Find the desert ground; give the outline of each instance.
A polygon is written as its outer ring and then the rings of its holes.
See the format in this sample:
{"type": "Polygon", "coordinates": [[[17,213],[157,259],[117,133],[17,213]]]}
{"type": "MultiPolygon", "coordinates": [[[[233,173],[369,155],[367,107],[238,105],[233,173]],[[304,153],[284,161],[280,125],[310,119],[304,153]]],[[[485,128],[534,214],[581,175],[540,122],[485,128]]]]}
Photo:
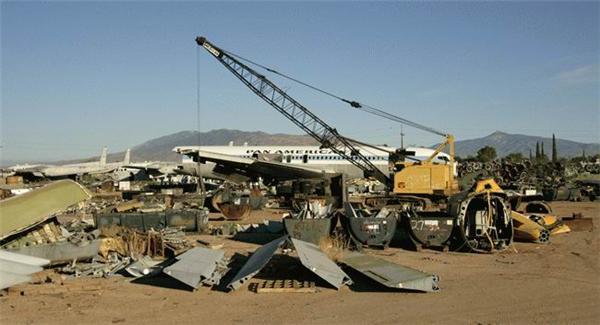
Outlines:
{"type": "MultiPolygon", "coordinates": [[[[426,250],[416,252],[393,248],[382,250],[365,250],[370,254],[407,266],[439,275],[441,291],[433,293],[418,293],[386,289],[356,273],[346,270],[356,284],[337,291],[306,271],[295,259],[280,257],[273,260],[283,275],[299,278],[306,277],[315,282],[319,290],[315,293],[254,293],[247,285],[235,292],[227,293],[218,288],[203,287],[193,292],[172,283],[146,283],[119,276],[104,279],[82,278],[64,280],[65,286],[76,285],[77,289],[55,293],[50,292],[36,294],[34,289],[54,284],[29,284],[20,286],[25,295],[12,291],[0,299],[0,324],[58,324],[169,323],[173,324],[198,323],[256,323],[380,324],[397,323],[490,324],[573,323],[596,324],[600,321],[600,265],[598,226],[600,219],[600,202],[554,202],[552,206],[555,213],[563,217],[577,212],[594,219],[595,229],[583,229],[552,237],[550,244],[515,243],[513,247],[500,253],[490,254],[457,253],[426,250]]],[[[228,254],[238,253],[245,256],[259,245],[202,235],[203,240],[223,244],[228,254]]],[[[276,219],[280,217],[279,213],[253,214],[250,220],[256,222],[265,217],[276,219]]],[[[270,277],[261,273],[254,281],[270,277]]]]}

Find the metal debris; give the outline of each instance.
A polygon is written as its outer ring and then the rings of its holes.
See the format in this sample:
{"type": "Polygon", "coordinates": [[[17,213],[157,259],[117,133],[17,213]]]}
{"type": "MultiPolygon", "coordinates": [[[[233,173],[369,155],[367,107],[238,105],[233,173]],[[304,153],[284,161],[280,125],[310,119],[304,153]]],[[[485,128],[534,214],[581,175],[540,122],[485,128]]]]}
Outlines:
{"type": "Polygon", "coordinates": [[[378,210],[370,210],[365,206],[361,206],[357,204],[347,202],[344,203],[345,213],[341,219],[342,226],[351,239],[354,244],[360,249],[363,245],[368,246],[388,247],[394,235],[397,225],[397,211],[392,209],[384,208],[378,210]]]}
{"type": "Polygon", "coordinates": [[[457,194],[449,198],[449,210],[451,215],[456,217],[455,224],[458,231],[458,237],[454,244],[454,249],[474,252],[485,253],[506,249],[511,243],[513,239],[513,224],[509,205],[506,199],[506,195],[502,189],[492,179],[480,180],[469,190],[457,194]]]}
{"type": "Polygon", "coordinates": [[[426,273],[407,267],[403,266],[375,257],[355,252],[346,254],[342,262],[349,267],[378,282],[388,287],[393,288],[430,292],[434,292],[439,290],[438,284],[439,280],[438,276],[426,273]]]}
{"type": "Polygon", "coordinates": [[[150,256],[145,255],[141,258],[127,266],[125,270],[127,273],[136,278],[144,276],[150,276],[158,274],[161,270],[161,268],[156,266],[161,262],[153,260],[150,256]]]}
{"type": "Polygon", "coordinates": [[[17,249],[11,250],[11,252],[45,259],[49,260],[49,264],[53,265],[68,262],[75,260],[79,261],[91,259],[97,255],[100,249],[102,242],[103,241],[99,239],[80,246],[69,242],[64,242],[45,245],[39,245],[22,247],[17,249]]]}
{"type": "Polygon", "coordinates": [[[415,246],[423,248],[436,247],[445,250],[449,249],[451,237],[455,227],[455,217],[439,211],[424,211],[408,210],[401,213],[400,225],[404,230],[408,231],[409,237],[415,246]]]}
{"type": "Polygon", "coordinates": [[[241,220],[246,218],[250,213],[252,209],[250,203],[243,202],[239,201],[242,199],[238,199],[232,202],[228,202],[218,203],[219,209],[225,218],[229,220],[241,220]]]}
{"type": "Polygon", "coordinates": [[[0,201],[0,236],[1,243],[5,243],[15,236],[21,237],[22,234],[52,218],[54,214],[67,209],[68,207],[86,200],[90,198],[91,194],[81,185],[71,180],[63,180],[54,182],[21,195],[13,197],[0,201]]]}
{"type": "Polygon", "coordinates": [[[332,213],[332,203],[329,203],[324,199],[307,200],[297,204],[303,209],[296,213],[292,213],[288,215],[284,215],[283,222],[286,231],[291,237],[313,243],[318,245],[321,240],[329,236],[338,221],[337,215],[332,213]]]}
{"type": "Polygon", "coordinates": [[[548,243],[550,239],[550,231],[546,229],[541,225],[531,220],[526,216],[522,214],[515,211],[511,211],[511,216],[513,220],[514,234],[514,238],[517,240],[540,243],[548,243]]]}
{"type": "MultiPolygon", "coordinates": [[[[349,277],[314,244],[291,238],[291,242],[294,246],[299,256],[301,263],[307,268],[329,283],[337,289],[342,285],[352,283],[349,277]]],[[[257,249],[242,268],[228,285],[228,289],[236,290],[266,266],[276,252],[290,237],[286,235],[275,240],[257,249]]]]}
{"type": "Polygon", "coordinates": [[[221,278],[227,270],[227,262],[223,250],[216,250],[199,247],[196,247],[176,257],[177,262],[165,268],[162,272],[195,289],[202,284],[207,285],[218,285],[221,278]]]}
{"type": "Polygon", "coordinates": [[[290,238],[293,244],[303,265],[310,270],[337,289],[338,289],[344,284],[352,285],[352,280],[330,259],[314,244],[293,238],[290,238]]]}
{"type": "Polygon", "coordinates": [[[274,240],[259,248],[251,255],[249,259],[229,283],[227,286],[230,290],[237,290],[246,282],[260,271],[270,260],[277,250],[279,248],[284,244],[289,237],[286,235],[274,240]]]}
{"type": "Polygon", "coordinates": [[[166,212],[125,213],[115,213],[97,214],[93,217],[98,228],[108,227],[106,226],[114,225],[146,231],[152,229],[156,230],[168,227],[182,227],[187,231],[201,231],[207,227],[208,221],[208,209],[198,209],[196,210],[170,210],[166,212]]]}
{"type": "Polygon", "coordinates": [[[117,204],[115,208],[116,212],[125,212],[138,209],[143,207],[144,203],[137,200],[129,200],[131,201],[127,201],[117,204]]]}
{"type": "Polygon", "coordinates": [[[190,247],[191,243],[185,239],[185,233],[179,228],[165,228],[158,231],[151,230],[144,232],[133,229],[114,226],[108,227],[102,229],[106,241],[111,241],[110,246],[107,243],[105,251],[117,251],[124,255],[137,259],[141,258],[145,255],[152,257],[163,257],[170,254],[176,255],[184,251],[190,247]]]}
{"type": "Polygon", "coordinates": [[[329,218],[309,219],[299,219],[291,217],[282,219],[286,231],[291,237],[306,241],[317,245],[324,238],[328,238],[338,219],[333,217],[329,218]]]}
{"type": "Polygon", "coordinates": [[[59,269],[63,273],[70,274],[76,277],[86,276],[99,277],[107,277],[113,275],[130,263],[130,257],[122,257],[115,252],[111,252],[106,259],[99,257],[93,258],[91,263],[78,263],[74,261],[70,264],[59,269]]]}
{"type": "Polygon", "coordinates": [[[12,253],[4,250],[0,250],[0,289],[4,289],[12,286],[16,284],[27,282],[31,280],[31,274],[42,271],[42,266],[46,265],[51,261],[44,259],[38,258],[20,254],[12,253]]]}

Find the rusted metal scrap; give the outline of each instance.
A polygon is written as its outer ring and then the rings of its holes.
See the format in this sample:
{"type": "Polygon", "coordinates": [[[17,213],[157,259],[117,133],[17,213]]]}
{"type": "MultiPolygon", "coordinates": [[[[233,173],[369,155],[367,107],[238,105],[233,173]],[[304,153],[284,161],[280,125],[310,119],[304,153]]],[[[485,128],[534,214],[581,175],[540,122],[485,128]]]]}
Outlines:
{"type": "Polygon", "coordinates": [[[228,202],[218,203],[219,209],[225,218],[229,220],[241,220],[246,218],[250,213],[252,209],[249,202],[243,202],[228,202]]]}

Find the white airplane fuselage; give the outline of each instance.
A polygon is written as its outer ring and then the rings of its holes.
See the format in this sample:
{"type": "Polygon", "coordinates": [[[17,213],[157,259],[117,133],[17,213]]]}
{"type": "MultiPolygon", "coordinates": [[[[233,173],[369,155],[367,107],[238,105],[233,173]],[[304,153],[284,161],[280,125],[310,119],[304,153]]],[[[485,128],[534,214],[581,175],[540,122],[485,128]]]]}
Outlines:
{"type": "MultiPolygon", "coordinates": [[[[363,172],[349,161],[334,152],[330,149],[324,149],[317,146],[231,146],[183,146],[177,148],[193,149],[232,156],[241,158],[272,159],[280,163],[307,167],[335,173],[343,173],[350,178],[359,178],[363,177],[363,172]]],[[[374,165],[387,175],[389,172],[389,166],[388,162],[389,156],[388,152],[396,150],[391,147],[377,147],[383,150],[377,150],[369,147],[357,146],[357,149],[374,165]]],[[[410,157],[420,160],[427,159],[434,151],[434,149],[414,147],[408,147],[406,151],[414,151],[415,155],[410,157]]],[[[448,161],[438,158],[441,157],[450,158],[446,153],[439,153],[433,161],[445,164],[448,161]]],[[[211,164],[204,167],[211,168],[215,164],[211,164]]]]}

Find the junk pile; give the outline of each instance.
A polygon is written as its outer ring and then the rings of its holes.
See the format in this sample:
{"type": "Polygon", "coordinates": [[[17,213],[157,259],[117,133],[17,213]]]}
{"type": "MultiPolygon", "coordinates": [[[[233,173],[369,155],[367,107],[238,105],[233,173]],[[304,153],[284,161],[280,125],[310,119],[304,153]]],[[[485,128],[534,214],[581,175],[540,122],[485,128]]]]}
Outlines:
{"type": "MultiPolygon", "coordinates": [[[[0,271],[2,275],[1,288],[32,280],[30,274],[42,271],[42,266],[49,265],[55,272],[72,277],[108,277],[118,274],[128,274],[136,278],[151,278],[155,276],[168,276],[192,291],[202,286],[218,286],[225,275],[232,270],[236,272],[226,286],[230,290],[238,290],[265,267],[278,250],[290,256],[293,248],[298,261],[327,284],[337,289],[344,285],[352,285],[350,278],[316,243],[307,242],[289,235],[281,235],[284,229],[283,223],[269,222],[257,228],[247,227],[245,231],[253,229],[257,232],[279,233],[278,238],[257,249],[238,270],[230,269],[230,259],[221,248],[193,247],[193,243],[186,239],[185,230],[199,229],[197,215],[182,225],[176,222],[174,215],[167,212],[142,212],[145,205],[136,200],[119,203],[113,208],[114,212],[96,214],[93,222],[87,219],[73,219],[62,224],[55,223],[55,214],[90,199],[90,193],[73,181],[61,181],[33,191],[26,197],[4,201],[2,206],[13,215],[2,214],[3,238],[7,238],[0,253],[0,271]],[[35,215],[27,215],[31,209],[24,208],[24,204],[37,203],[42,206],[45,201],[52,203],[43,208],[35,209],[35,215]],[[39,231],[49,224],[53,224],[46,237],[39,237],[39,231]],[[29,225],[9,221],[16,215],[26,219],[29,225]],[[43,238],[38,242],[26,241],[22,238],[43,238]]],[[[353,253],[341,263],[389,287],[429,292],[438,290],[438,277],[358,253],[353,253]]],[[[289,218],[296,220],[328,220],[332,213],[332,203],[316,199],[306,201],[302,210],[289,218]]]]}
{"type": "Polygon", "coordinates": [[[330,236],[337,224],[337,215],[333,210],[333,201],[320,198],[315,198],[311,199],[306,199],[301,202],[295,202],[299,211],[283,215],[283,223],[285,230],[291,237],[316,244],[318,245],[323,238],[330,236]]]}
{"type": "MultiPolygon", "coordinates": [[[[526,195],[513,191],[504,191],[492,180],[478,182],[470,189],[450,197],[446,212],[421,209],[408,209],[403,205],[374,208],[361,203],[345,202],[342,209],[334,209],[336,201],[325,196],[295,198],[292,210],[279,221],[267,220],[258,224],[223,223],[218,226],[208,226],[208,209],[199,206],[196,197],[166,194],[137,196],[130,200],[95,200],[87,189],[73,181],[65,180],[48,184],[24,194],[0,201],[0,289],[31,281],[31,276],[45,267],[65,277],[109,277],[119,274],[150,282],[155,277],[167,277],[191,290],[206,286],[236,291],[250,282],[249,289],[259,292],[316,292],[315,280],[336,289],[354,283],[341,267],[351,269],[384,286],[398,289],[434,292],[439,290],[439,280],[437,276],[394,263],[362,252],[363,247],[387,248],[401,232],[416,246],[488,253],[508,247],[515,240],[547,244],[551,236],[571,231],[568,225],[554,214],[541,195],[526,195]],[[218,245],[190,238],[189,232],[202,232],[237,240],[264,244],[247,258],[239,254],[230,255],[218,245]],[[296,271],[312,277],[306,280],[295,278],[296,271]],[[260,272],[263,283],[258,285],[253,279],[260,272]],[[286,261],[285,269],[277,266],[278,260],[286,261]],[[291,267],[297,268],[289,276],[284,272],[291,267]],[[275,268],[274,280],[266,273],[275,268]],[[231,280],[221,286],[223,277],[231,280]],[[199,242],[207,247],[195,247],[199,242]]],[[[582,224],[587,220],[573,217],[572,224],[582,224]]]]}
{"type": "Polygon", "coordinates": [[[567,167],[569,174],[581,174],[585,173],[594,174],[600,174],[600,161],[596,160],[588,159],[584,159],[579,161],[568,164],[567,167]]]}
{"type": "MultiPolygon", "coordinates": [[[[230,290],[238,290],[265,267],[279,249],[285,246],[293,247],[301,264],[331,286],[337,289],[344,285],[352,285],[353,282],[348,275],[315,244],[296,239],[286,235],[266,244],[255,251],[227,285],[230,290]]],[[[437,276],[426,273],[371,256],[356,252],[353,252],[342,258],[340,262],[350,268],[388,287],[395,288],[428,292],[434,292],[439,290],[437,276]]]]}
{"type": "Polygon", "coordinates": [[[504,159],[487,162],[471,161],[461,162],[458,166],[458,174],[460,178],[466,179],[470,176],[491,177],[503,188],[508,189],[517,189],[524,185],[544,186],[561,185],[565,184],[564,166],[559,163],[554,164],[552,163],[533,163],[529,160],[525,160],[521,162],[514,162],[504,159]]]}
{"type": "Polygon", "coordinates": [[[355,194],[362,194],[366,193],[377,194],[383,194],[386,190],[386,186],[377,180],[373,178],[366,179],[351,179],[346,182],[347,191],[350,195],[355,194]]]}
{"type": "Polygon", "coordinates": [[[577,201],[582,199],[580,193],[582,187],[577,184],[576,178],[587,173],[590,174],[600,174],[600,162],[577,161],[561,162],[533,162],[529,160],[524,160],[520,162],[515,162],[503,159],[488,162],[470,161],[464,161],[458,164],[458,175],[466,184],[478,178],[492,177],[503,189],[512,189],[520,191],[529,188],[533,188],[544,192],[545,199],[549,201],[554,200],[566,200],[577,201]]]}
{"type": "MultiPolygon", "coordinates": [[[[546,203],[542,201],[531,201],[524,204],[515,205],[511,213],[513,219],[514,233],[515,240],[528,242],[545,243],[549,242],[551,235],[566,233],[571,231],[570,227],[563,222],[562,219],[552,213],[551,207],[546,203]]],[[[518,196],[519,202],[524,197],[518,196]]]]}
{"type": "MultiPolygon", "coordinates": [[[[91,202],[92,194],[85,188],[70,179],[54,182],[21,195],[0,201],[0,236],[1,270],[14,273],[6,275],[8,285],[29,281],[28,274],[41,270],[40,266],[45,265],[51,266],[57,272],[77,277],[82,276],[105,277],[117,273],[133,262],[149,258],[163,259],[169,256],[174,256],[189,249],[192,245],[186,238],[185,230],[194,229],[202,229],[207,220],[205,210],[195,213],[191,219],[183,217],[176,212],[172,212],[162,219],[151,213],[145,214],[141,219],[132,221],[126,218],[122,223],[115,224],[106,222],[99,228],[93,220],[82,217],[93,211],[105,210],[105,205],[91,202]],[[75,214],[78,210],[81,216],[60,223],[57,216],[63,217],[75,214]]],[[[122,202],[114,208],[128,210],[143,207],[136,202],[122,202]]]]}
{"type": "Polygon", "coordinates": [[[200,247],[195,247],[176,257],[176,262],[169,266],[163,269],[164,273],[185,284],[194,289],[202,285],[210,286],[219,285],[221,279],[229,269],[228,266],[228,261],[223,250],[217,249],[211,249],[200,247]]]}
{"type": "Polygon", "coordinates": [[[490,253],[506,249],[510,246],[514,239],[521,241],[536,242],[547,242],[552,235],[568,232],[569,228],[561,224],[560,219],[552,213],[548,204],[544,202],[542,194],[524,195],[514,191],[505,191],[491,179],[478,181],[469,189],[451,196],[448,201],[447,206],[434,209],[423,208],[416,206],[409,207],[401,202],[390,204],[380,208],[369,206],[367,202],[344,202],[344,210],[339,215],[344,235],[358,251],[365,246],[385,248],[391,245],[414,250],[424,248],[483,253],[490,253]]]}
{"type": "Polygon", "coordinates": [[[72,181],[65,180],[52,183],[23,194],[0,201],[0,243],[1,248],[12,248],[53,243],[64,241],[67,234],[59,227],[56,214],[72,206],[89,199],[91,195],[84,187],[72,181]]]}

